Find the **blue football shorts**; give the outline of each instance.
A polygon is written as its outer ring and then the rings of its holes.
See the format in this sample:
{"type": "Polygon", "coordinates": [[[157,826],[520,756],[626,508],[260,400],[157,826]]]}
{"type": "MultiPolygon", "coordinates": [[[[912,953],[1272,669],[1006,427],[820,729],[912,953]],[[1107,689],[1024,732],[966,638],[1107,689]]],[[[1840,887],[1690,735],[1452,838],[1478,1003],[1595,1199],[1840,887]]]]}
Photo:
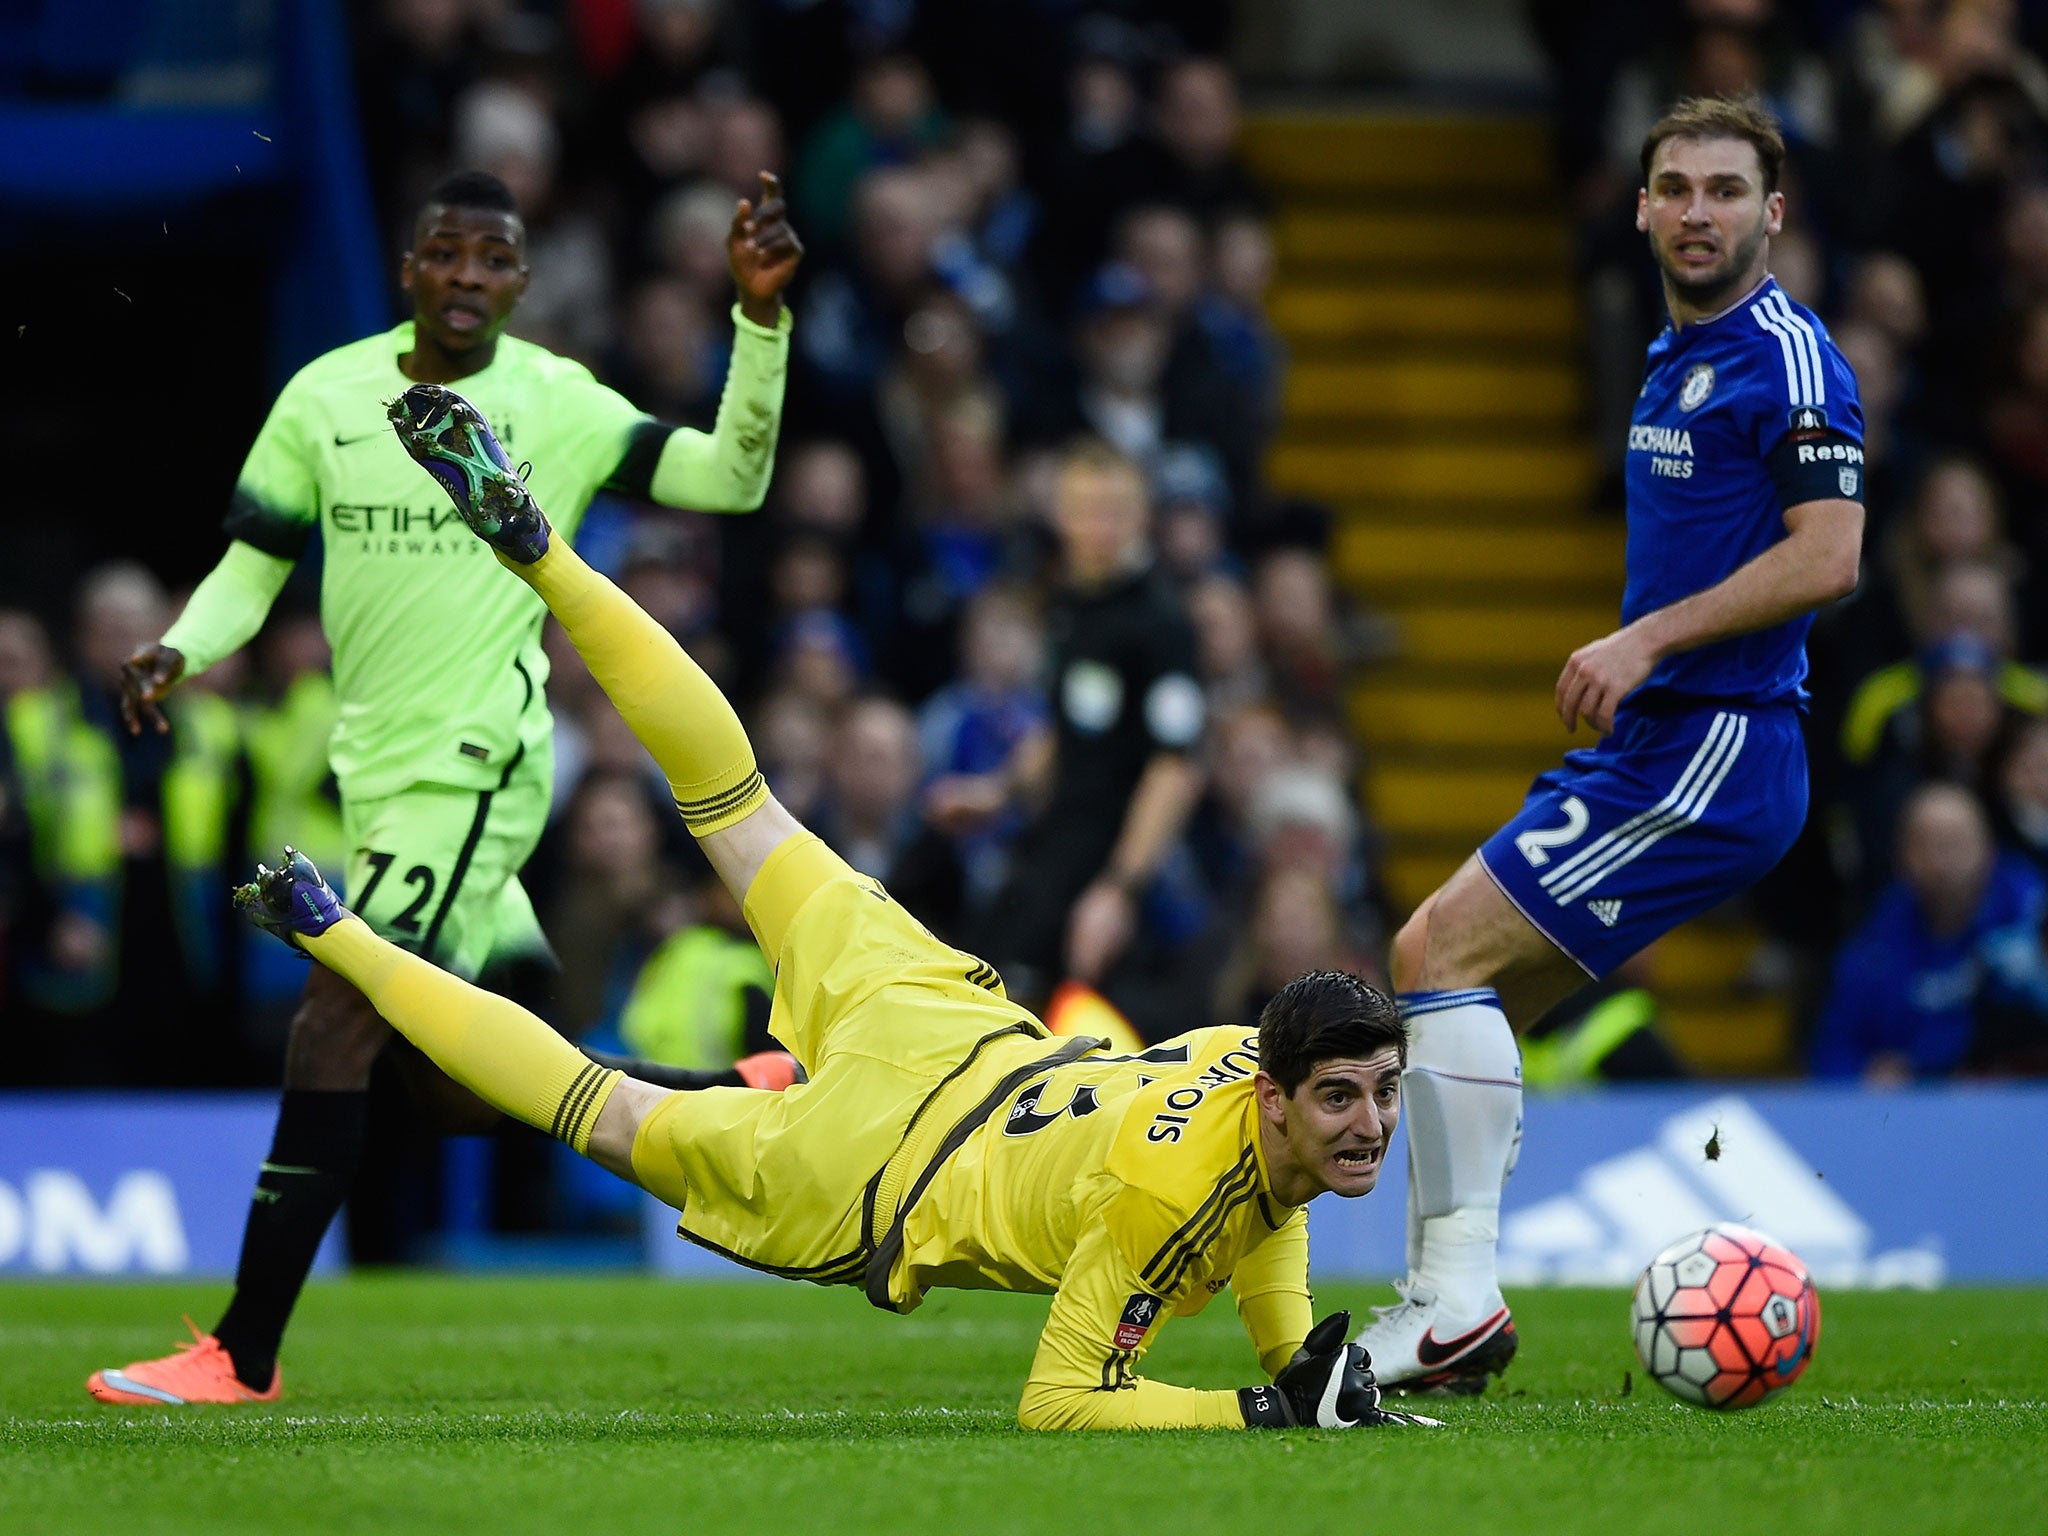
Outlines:
{"type": "Polygon", "coordinates": [[[1807,764],[1799,713],[1791,703],[1750,706],[1692,704],[1622,709],[1611,734],[1535,780],[1520,812],[1483,844],[1478,853],[1487,874],[1533,925],[1596,980],[1678,925],[1749,888],[1777,864],[1800,834],[1808,804],[1807,764]]]}

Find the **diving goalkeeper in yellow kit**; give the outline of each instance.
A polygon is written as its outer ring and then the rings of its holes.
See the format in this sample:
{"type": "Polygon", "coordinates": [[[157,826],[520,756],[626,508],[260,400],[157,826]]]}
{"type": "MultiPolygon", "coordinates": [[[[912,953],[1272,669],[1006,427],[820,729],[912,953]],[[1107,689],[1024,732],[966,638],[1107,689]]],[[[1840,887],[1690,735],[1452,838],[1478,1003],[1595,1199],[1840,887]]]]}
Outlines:
{"type": "Polygon", "coordinates": [[[1007,998],[990,966],[935,939],[875,881],[854,871],[770,796],[737,715],[672,637],[552,531],[479,413],[444,386],[414,385],[390,407],[401,441],[447,490],[467,524],[543,599],[670,782],[680,814],[744,912],[776,975],[770,1027],[810,1076],[788,1091],[663,1089],[592,1062],[539,1020],[384,940],[340,905],[308,860],[292,852],[236,895],[251,918],[358,986],[386,1019],[461,1084],[676,1207],[681,1235],[755,1269],[821,1284],[858,1284],[877,1307],[908,1313],[933,1286],[1053,1293],[1054,1300],[1018,1409],[1024,1428],[1326,1427],[1436,1422],[1382,1409],[1368,1360],[1339,1312],[1311,1329],[1305,1203],[1323,1191],[1358,1197],[1372,1190],[1398,1119],[1405,1030],[1391,999],[1350,975],[1316,972],[1291,982],[1262,1013],[1258,1028],[1201,1029],[1134,1055],[1110,1055],[1092,1038],[1057,1039],[1007,998]],[[1206,1392],[1146,1379],[1134,1368],[1168,1316],[1195,1313],[1228,1286],[1271,1384],[1206,1392]]]}

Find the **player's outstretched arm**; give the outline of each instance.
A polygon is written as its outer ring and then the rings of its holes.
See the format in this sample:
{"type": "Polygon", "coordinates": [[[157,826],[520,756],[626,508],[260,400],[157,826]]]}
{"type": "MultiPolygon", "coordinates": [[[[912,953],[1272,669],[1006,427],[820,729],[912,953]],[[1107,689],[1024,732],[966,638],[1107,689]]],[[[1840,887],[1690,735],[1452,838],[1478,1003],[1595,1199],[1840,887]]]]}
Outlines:
{"type": "Polygon", "coordinates": [[[194,591],[185,609],[159,642],[139,647],[122,666],[121,712],[129,734],[138,734],[145,724],[160,734],[169,726],[158,706],[184,676],[198,674],[248,642],[257,633],[295,564],[237,539],[194,591]]]}
{"type": "Polygon", "coordinates": [[[1344,1343],[1349,1314],[1336,1314],[1314,1330],[1280,1370],[1273,1384],[1234,1390],[1201,1390],[1175,1386],[1136,1375],[1135,1367],[1178,1299],[1151,1292],[1099,1218],[1084,1229],[1055,1298],[1019,1405],[1019,1425],[1033,1430],[1313,1427],[1339,1428],[1412,1421],[1412,1417],[1385,1413],[1362,1348],[1344,1343]]]}
{"type": "Polygon", "coordinates": [[[649,485],[653,499],[665,505],[703,511],[740,512],[756,510],[766,497],[779,430],[787,367],[789,318],[781,299],[803,256],[803,246],[790,225],[779,179],[763,171],[759,199],[740,201],[728,238],[729,263],[736,289],[735,345],[714,428],[709,434],[682,427],[668,436],[649,485]]]}
{"type": "Polygon", "coordinates": [[[1788,535],[1711,587],[1651,613],[1573,653],[1562,672],[1556,688],[1556,710],[1568,730],[1582,718],[1603,734],[1612,729],[1615,708],[1666,658],[1717,641],[1779,625],[1850,594],[1858,581],[1864,514],[1859,502],[1838,499],[1800,503],[1782,513],[1788,535]]]}

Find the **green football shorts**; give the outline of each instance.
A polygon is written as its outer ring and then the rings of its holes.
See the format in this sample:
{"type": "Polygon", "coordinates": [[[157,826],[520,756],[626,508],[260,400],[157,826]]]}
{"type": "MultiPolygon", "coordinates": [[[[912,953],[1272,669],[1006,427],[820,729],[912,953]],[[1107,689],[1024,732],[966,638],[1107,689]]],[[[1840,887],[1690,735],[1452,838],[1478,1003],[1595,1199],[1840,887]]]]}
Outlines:
{"type": "Polygon", "coordinates": [[[525,753],[511,765],[499,789],[480,791],[419,783],[388,797],[343,803],[343,821],[350,852],[346,885],[348,906],[382,936],[464,979],[474,980],[491,960],[550,953],[531,904],[518,877],[545,827],[552,785],[552,762],[546,753],[525,753]]]}

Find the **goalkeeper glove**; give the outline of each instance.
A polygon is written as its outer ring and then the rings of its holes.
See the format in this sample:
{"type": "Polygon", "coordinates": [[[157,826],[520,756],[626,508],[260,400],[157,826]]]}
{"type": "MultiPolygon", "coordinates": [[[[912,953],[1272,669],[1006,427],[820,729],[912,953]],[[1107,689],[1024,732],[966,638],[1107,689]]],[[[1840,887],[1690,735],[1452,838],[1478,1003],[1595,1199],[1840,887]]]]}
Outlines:
{"type": "Polygon", "coordinates": [[[1338,1311],[1317,1324],[1271,1386],[1239,1389],[1239,1401],[1247,1427],[1314,1427],[1334,1429],[1400,1424],[1440,1427],[1441,1421],[1421,1415],[1382,1409],[1380,1390],[1371,1370],[1369,1355],[1361,1344],[1344,1342],[1351,1323],[1348,1311],[1338,1311]]]}

